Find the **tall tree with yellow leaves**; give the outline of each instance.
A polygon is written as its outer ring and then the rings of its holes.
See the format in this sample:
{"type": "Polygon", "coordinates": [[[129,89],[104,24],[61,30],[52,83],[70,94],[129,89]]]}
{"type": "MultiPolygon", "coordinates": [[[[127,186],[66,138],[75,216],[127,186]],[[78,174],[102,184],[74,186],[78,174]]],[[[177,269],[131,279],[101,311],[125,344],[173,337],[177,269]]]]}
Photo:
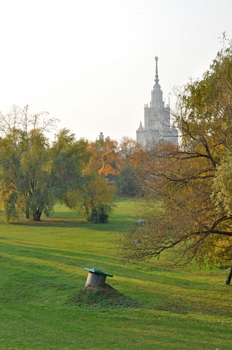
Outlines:
{"type": "Polygon", "coordinates": [[[204,74],[202,79],[190,82],[185,88],[183,93],[179,93],[177,103],[177,110],[175,114],[175,122],[181,134],[181,146],[175,146],[169,143],[161,143],[144,152],[142,159],[142,166],[145,175],[142,185],[147,195],[144,217],[148,223],[138,229],[134,228],[119,239],[119,248],[121,255],[125,259],[139,260],[154,257],[158,257],[165,251],[175,247],[175,251],[178,251],[177,262],[185,264],[195,258],[199,264],[208,263],[212,265],[232,265],[232,213],[228,209],[232,203],[231,196],[232,192],[228,179],[230,175],[230,168],[231,155],[228,161],[228,152],[232,152],[232,42],[218,53],[209,70],[204,74]],[[140,244],[134,244],[135,238],[139,234],[140,244]]]}

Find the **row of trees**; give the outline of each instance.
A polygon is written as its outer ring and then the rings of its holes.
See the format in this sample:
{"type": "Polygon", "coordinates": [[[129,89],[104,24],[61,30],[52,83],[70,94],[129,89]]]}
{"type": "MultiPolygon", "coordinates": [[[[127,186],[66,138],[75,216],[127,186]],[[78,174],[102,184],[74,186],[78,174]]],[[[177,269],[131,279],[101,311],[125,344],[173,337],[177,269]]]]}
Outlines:
{"type": "Polygon", "coordinates": [[[108,137],[104,140],[97,140],[93,142],[88,142],[84,139],[76,140],[74,135],[69,130],[65,129],[58,131],[53,142],[46,137],[47,133],[54,130],[58,120],[49,117],[48,113],[29,114],[28,106],[22,109],[14,105],[12,109],[7,115],[0,114],[0,200],[7,223],[15,218],[19,212],[24,212],[27,218],[32,217],[36,221],[40,220],[42,213],[49,215],[57,201],[63,203],[71,209],[84,214],[88,220],[96,222],[101,221],[107,221],[109,214],[112,210],[116,184],[118,193],[126,195],[137,195],[140,190],[137,179],[138,171],[136,164],[138,155],[141,151],[134,140],[124,137],[120,143],[108,137]]]}
{"type": "Polygon", "coordinates": [[[84,213],[87,219],[93,221],[107,221],[108,215],[112,209],[114,193],[114,188],[107,186],[107,182],[89,169],[89,162],[92,154],[87,141],[82,139],[77,141],[72,133],[66,129],[60,130],[56,135],[55,139],[51,144],[45,134],[56,126],[57,120],[50,118],[47,113],[31,115],[28,110],[28,105],[23,109],[14,106],[10,113],[6,115],[0,114],[0,201],[7,221],[11,221],[22,211],[28,219],[31,215],[35,221],[39,221],[43,212],[48,216],[57,201],[80,213],[84,213]]]}
{"type": "Polygon", "coordinates": [[[177,146],[167,143],[162,143],[144,151],[140,161],[140,167],[145,171],[141,185],[146,196],[144,216],[146,224],[139,228],[134,228],[119,238],[119,248],[123,259],[138,260],[160,256],[163,252],[175,247],[177,254],[177,262],[186,263],[195,258],[199,264],[207,262],[213,265],[218,264],[231,266],[232,262],[232,132],[232,43],[227,47],[221,50],[202,79],[191,81],[177,97],[177,106],[174,114],[176,125],[181,133],[181,145],[177,146]],[[134,244],[135,239],[138,235],[140,244],[134,244]]]}

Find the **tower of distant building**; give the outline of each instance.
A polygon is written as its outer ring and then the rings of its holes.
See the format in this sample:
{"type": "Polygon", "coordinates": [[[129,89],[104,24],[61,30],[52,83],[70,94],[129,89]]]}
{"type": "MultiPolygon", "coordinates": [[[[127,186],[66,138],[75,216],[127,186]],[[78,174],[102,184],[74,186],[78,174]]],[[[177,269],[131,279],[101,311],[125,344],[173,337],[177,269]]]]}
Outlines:
{"type": "Polygon", "coordinates": [[[104,141],[104,137],[103,132],[100,132],[99,139],[99,140],[104,141]]]}
{"type": "Polygon", "coordinates": [[[164,105],[163,97],[163,93],[159,84],[158,73],[158,57],[155,57],[156,67],[155,84],[151,93],[151,101],[149,107],[147,103],[144,107],[144,127],[140,121],[140,127],[136,131],[136,141],[144,147],[148,147],[152,145],[161,141],[168,141],[174,144],[178,145],[178,132],[174,125],[170,126],[170,109],[169,105],[164,105]]]}

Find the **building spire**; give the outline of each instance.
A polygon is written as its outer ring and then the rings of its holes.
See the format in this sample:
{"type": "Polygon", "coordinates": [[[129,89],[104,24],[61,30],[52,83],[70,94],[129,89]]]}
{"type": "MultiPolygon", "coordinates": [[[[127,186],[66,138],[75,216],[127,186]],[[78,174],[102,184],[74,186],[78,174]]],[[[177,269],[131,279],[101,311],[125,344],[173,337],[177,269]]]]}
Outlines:
{"type": "Polygon", "coordinates": [[[155,59],[156,63],[156,69],[155,82],[157,86],[159,82],[158,75],[158,58],[156,55],[155,59]]]}

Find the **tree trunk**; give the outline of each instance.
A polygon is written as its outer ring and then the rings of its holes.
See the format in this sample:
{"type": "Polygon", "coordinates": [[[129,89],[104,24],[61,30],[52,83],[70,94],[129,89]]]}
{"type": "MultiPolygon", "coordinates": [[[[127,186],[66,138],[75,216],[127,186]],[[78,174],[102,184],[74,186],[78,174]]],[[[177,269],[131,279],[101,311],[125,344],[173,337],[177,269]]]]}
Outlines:
{"type": "Polygon", "coordinates": [[[226,283],[228,286],[230,284],[232,276],[232,268],[231,266],[230,271],[227,278],[226,283]]]}
{"type": "Polygon", "coordinates": [[[27,208],[25,214],[26,214],[26,218],[29,219],[29,208],[27,208]]]}
{"type": "Polygon", "coordinates": [[[42,214],[42,210],[41,212],[38,208],[33,214],[33,220],[36,221],[40,221],[41,216],[42,214]]]}

